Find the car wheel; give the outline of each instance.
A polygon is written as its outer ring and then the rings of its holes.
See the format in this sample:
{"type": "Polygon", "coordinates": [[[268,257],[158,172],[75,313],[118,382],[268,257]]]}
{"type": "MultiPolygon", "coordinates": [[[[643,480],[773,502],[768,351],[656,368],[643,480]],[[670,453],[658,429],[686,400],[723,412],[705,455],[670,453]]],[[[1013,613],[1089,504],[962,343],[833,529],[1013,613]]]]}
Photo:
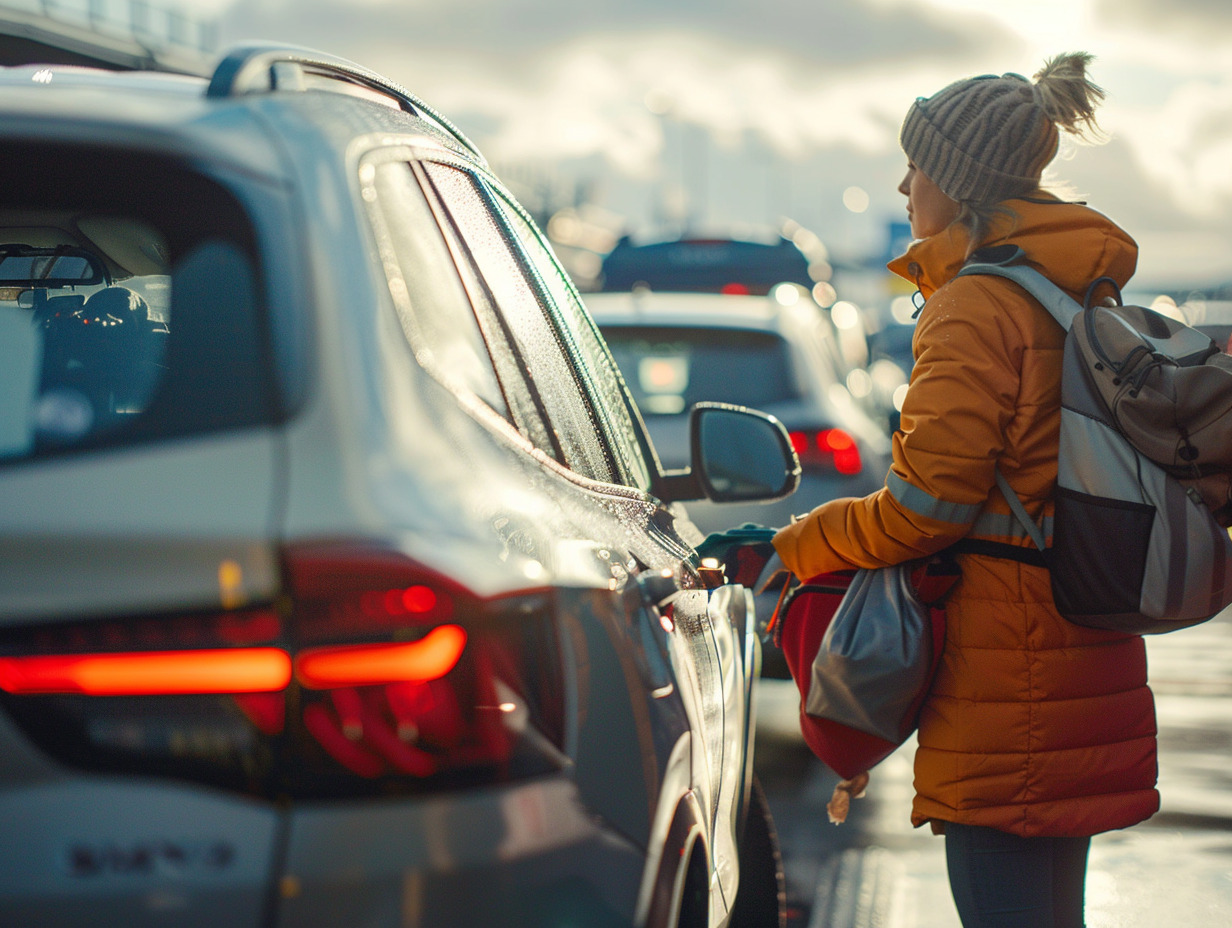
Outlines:
{"type": "Polygon", "coordinates": [[[764,792],[758,779],[754,776],[750,793],[749,807],[739,850],[740,876],[739,887],[729,923],[730,928],[784,928],[786,921],[786,895],[782,861],[777,834],[764,792]]]}

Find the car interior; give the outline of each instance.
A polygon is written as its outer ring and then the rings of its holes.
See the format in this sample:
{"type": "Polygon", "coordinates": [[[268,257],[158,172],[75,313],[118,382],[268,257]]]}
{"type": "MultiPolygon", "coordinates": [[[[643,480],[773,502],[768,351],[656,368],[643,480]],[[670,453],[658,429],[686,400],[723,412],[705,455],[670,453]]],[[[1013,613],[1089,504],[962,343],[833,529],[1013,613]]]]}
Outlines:
{"type": "Polygon", "coordinates": [[[73,444],[90,435],[109,430],[146,408],[165,365],[170,309],[169,271],[163,238],[149,226],[131,218],[9,210],[0,216],[0,316],[3,320],[10,383],[5,391],[3,455],[27,453],[34,445],[51,446],[73,444]]]}

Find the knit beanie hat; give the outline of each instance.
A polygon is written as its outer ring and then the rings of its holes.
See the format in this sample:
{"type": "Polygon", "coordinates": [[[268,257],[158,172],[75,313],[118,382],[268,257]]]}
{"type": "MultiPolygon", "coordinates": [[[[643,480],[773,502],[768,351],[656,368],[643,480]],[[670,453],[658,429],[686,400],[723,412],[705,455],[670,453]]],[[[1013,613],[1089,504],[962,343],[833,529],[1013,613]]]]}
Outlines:
{"type": "Polygon", "coordinates": [[[1085,78],[1085,67],[1093,57],[1084,53],[1071,53],[1051,59],[1035,77],[1036,84],[1017,74],[985,75],[956,81],[930,97],[917,99],[906,114],[899,140],[910,161],[954,201],[988,205],[1037,189],[1044,169],[1058,152],[1058,127],[1081,137],[1084,126],[1098,133],[1093,111],[1105,93],[1085,78]]]}

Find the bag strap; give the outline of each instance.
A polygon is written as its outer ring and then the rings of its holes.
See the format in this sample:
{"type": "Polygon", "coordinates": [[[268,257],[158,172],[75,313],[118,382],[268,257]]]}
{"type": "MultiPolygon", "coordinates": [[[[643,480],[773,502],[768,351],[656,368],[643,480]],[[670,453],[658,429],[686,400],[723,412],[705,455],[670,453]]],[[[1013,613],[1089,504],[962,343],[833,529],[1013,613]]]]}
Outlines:
{"type": "Polygon", "coordinates": [[[1033,542],[1040,551],[1046,551],[1046,540],[1042,529],[1028,514],[1019,497],[1002,473],[998,469],[995,473],[996,482],[1016,518],[1028,534],[1033,542]]]}
{"type": "Polygon", "coordinates": [[[1015,245],[1004,249],[989,249],[977,252],[973,261],[965,265],[956,276],[983,274],[997,276],[1010,280],[1024,289],[1044,307],[1067,333],[1083,306],[1036,269],[1020,263],[1025,253],[1015,245]]]}
{"type": "Polygon", "coordinates": [[[784,581],[771,616],[764,630],[762,638],[763,641],[772,640],[776,645],[780,642],[778,630],[781,616],[785,601],[789,601],[788,592],[792,585],[792,575],[788,574],[784,581]]]}
{"type": "Polygon", "coordinates": [[[955,543],[947,550],[955,554],[973,554],[1015,561],[1037,567],[1050,568],[1049,551],[1042,551],[1032,546],[1023,546],[983,539],[965,538],[955,543]]]}
{"type": "MultiPolygon", "coordinates": [[[[1067,333],[1084,306],[1034,268],[1021,263],[1026,254],[1018,246],[1008,245],[978,250],[974,260],[963,267],[956,276],[984,274],[1002,277],[1016,283],[1041,304],[1067,333]]],[[[1045,536],[1040,526],[1031,519],[1020,499],[1001,472],[997,470],[995,474],[996,482],[1016,518],[1025,530],[1039,551],[1046,551],[1045,536]]]]}

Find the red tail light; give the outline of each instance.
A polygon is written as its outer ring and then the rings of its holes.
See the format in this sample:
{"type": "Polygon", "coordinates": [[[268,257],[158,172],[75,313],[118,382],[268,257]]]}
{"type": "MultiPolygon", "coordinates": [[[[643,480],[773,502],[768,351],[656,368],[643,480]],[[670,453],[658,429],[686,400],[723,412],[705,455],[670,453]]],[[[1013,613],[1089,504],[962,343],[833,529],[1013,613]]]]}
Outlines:
{"type": "Polygon", "coordinates": [[[345,646],[310,649],[299,654],[295,661],[295,677],[303,686],[313,689],[324,689],[332,687],[392,684],[404,682],[423,683],[443,677],[457,666],[466,642],[466,633],[461,627],[452,624],[436,626],[417,642],[345,646]]]}
{"type": "Polygon", "coordinates": [[[346,545],[295,547],[286,553],[287,604],[280,608],[42,626],[0,634],[0,684],[4,705],[33,740],[59,759],[86,767],[175,776],[265,795],[319,797],[429,789],[527,776],[561,767],[564,719],[563,679],[552,598],[545,590],[486,600],[394,553],[346,545]]]}
{"type": "Polygon", "coordinates": [[[156,651],[0,658],[0,690],[21,695],[40,693],[79,694],[93,696],[121,696],[218,693],[254,693],[282,690],[291,679],[291,659],[285,651],[275,648],[243,648],[182,651],[156,651]]]}
{"type": "Polygon", "coordinates": [[[792,444],[804,467],[832,469],[843,475],[854,475],[860,473],[863,465],[858,445],[852,436],[842,429],[830,428],[814,432],[794,431],[789,433],[792,444]]]}

